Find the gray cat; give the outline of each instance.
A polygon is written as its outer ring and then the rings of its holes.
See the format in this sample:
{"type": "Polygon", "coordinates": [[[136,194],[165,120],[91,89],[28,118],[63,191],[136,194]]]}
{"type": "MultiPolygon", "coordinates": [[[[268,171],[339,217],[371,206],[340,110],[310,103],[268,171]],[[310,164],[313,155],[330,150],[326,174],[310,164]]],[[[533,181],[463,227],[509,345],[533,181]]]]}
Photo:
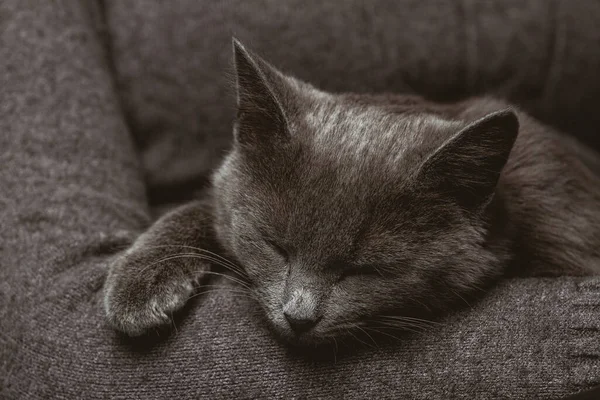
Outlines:
{"type": "Polygon", "coordinates": [[[170,322],[170,314],[183,306],[215,262],[237,271],[260,304],[273,330],[284,340],[298,344],[319,344],[367,325],[387,314],[410,315],[419,310],[443,310],[504,275],[584,275],[600,271],[600,180],[591,170],[600,170],[597,155],[495,99],[479,98],[453,104],[434,104],[416,96],[339,94],[326,93],[280,72],[234,40],[238,109],[232,149],[213,177],[212,191],[207,198],[184,206],[162,217],[111,266],[105,287],[105,308],[110,322],[119,330],[134,336],[170,322]]]}

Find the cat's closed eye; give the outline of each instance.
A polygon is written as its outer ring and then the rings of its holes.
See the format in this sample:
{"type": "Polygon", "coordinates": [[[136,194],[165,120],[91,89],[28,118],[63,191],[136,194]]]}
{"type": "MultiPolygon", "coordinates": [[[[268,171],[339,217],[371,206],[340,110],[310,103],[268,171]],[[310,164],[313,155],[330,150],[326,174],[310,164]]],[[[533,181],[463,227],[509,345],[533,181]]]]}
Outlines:
{"type": "Polygon", "coordinates": [[[280,256],[281,256],[285,263],[289,262],[290,257],[290,253],[284,246],[279,244],[279,243],[272,239],[266,238],[265,241],[271,249],[272,249],[280,256]]]}
{"type": "Polygon", "coordinates": [[[367,265],[351,266],[344,267],[338,281],[342,281],[346,279],[355,277],[374,276],[381,276],[381,272],[374,266],[367,265]]]}

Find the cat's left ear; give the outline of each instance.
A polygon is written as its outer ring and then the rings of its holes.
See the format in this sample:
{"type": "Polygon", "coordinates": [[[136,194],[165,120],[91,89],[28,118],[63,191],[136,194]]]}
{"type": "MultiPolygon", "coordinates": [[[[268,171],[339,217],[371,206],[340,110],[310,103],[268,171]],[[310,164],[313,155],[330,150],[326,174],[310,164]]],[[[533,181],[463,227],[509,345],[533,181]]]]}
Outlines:
{"type": "Polygon", "coordinates": [[[429,186],[433,185],[435,190],[452,197],[459,205],[468,210],[475,211],[488,202],[494,193],[501,173],[506,163],[518,135],[519,127],[518,119],[514,111],[508,109],[492,113],[470,124],[448,140],[431,155],[421,166],[417,176],[419,183],[429,186]]]}
{"type": "Polygon", "coordinates": [[[236,143],[255,147],[273,143],[287,136],[288,132],[287,120],[282,101],[289,89],[284,75],[262,59],[245,48],[243,44],[234,38],[233,43],[234,62],[236,71],[237,95],[237,116],[235,136],[236,143]]]}

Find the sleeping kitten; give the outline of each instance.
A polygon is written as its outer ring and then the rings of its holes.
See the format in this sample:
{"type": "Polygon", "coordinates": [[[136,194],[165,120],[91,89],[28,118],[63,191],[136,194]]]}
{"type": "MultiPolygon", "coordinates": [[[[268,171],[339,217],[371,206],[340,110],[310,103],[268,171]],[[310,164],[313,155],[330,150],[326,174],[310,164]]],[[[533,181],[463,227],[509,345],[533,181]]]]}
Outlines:
{"type": "Polygon", "coordinates": [[[600,257],[600,181],[590,170],[600,165],[595,154],[499,101],[481,98],[454,104],[432,104],[418,97],[389,95],[329,94],[282,73],[234,41],[238,108],[233,147],[214,176],[211,196],[184,206],[162,217],[111,266],[105,287],[105,309],[111,324],[131,336],[170,322],[169,315],[183,306],[209,268],[209,261],[224,261],[219,254],[237,261],[272,326],[281,338],[296,344],[316,344],[344,334],[348,327],[365,324],[387,313],[412,313],[419,309],[442,310],[488,282],[504,275],[582,275],[598,272],[600,257]],[[176,257],[182,253],[194,254],[198,257],[176,257]]]}

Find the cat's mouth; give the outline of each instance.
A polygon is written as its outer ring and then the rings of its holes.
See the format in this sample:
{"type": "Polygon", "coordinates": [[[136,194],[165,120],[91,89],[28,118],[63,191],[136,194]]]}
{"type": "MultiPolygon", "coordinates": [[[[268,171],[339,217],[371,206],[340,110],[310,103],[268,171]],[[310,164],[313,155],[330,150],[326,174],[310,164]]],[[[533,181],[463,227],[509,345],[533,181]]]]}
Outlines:
{"type": "Polygon", "coordinates": [[[314,348],[323,346],[336,345],[357,340],[361,343],[369,342],[373,340],[372,336],[368,334],[368,328],[359,322],[353,323],[337,323],[323,318],[309,329],[299,330],[292,327],[282,314],[275,316],[271,313],[267,313],[268,327],[277,339],[289,346],[301,348],[314,348]],[[362,335],[367,331],[366,340],[362,335]]]}
{"type": "Polygon", "coordinates": [[[290,322],[283,313],[277,313],[277,315],[272,315],[275,313],[269,313],[268,317],[270,329],[278,339],[290,345],[299,347],[314,346],[333,342],[332,336],[325,334],[324,323],[322,318],[314,322],[300,321],[294,321],[290,322]]]}

